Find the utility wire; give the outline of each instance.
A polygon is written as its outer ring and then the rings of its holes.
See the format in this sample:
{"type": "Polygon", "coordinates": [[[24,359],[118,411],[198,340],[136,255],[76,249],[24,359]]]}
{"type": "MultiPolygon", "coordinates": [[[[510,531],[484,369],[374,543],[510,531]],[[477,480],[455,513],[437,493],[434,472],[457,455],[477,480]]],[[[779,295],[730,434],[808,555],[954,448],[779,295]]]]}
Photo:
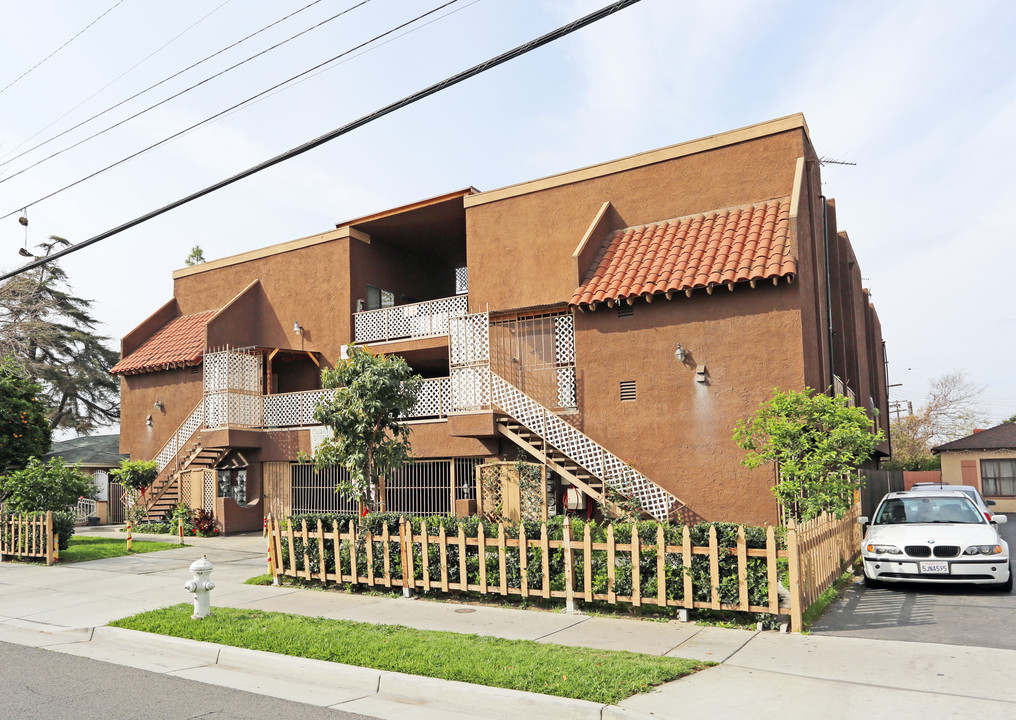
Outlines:
{"type": "Polygon", "coordinates": [[[394,112],[541,47],[627,8],[641,0],[620,0],[504,53],[496,56],[372,112],[360,118],[184,197],[135,218],[118,226],[50,255],[27,264],[16,270],[0,275],[0,282],[41,266],[120,233],[283,162],[298,156],[394,112]]]}
{"type": "Polygon", "coordinates": [[[401,33],[389,37],[385,40],[361,51],[347,56],[330,67],[322,67],[298,79],[294,79],[284,87],[274,89],[259,97],[252,99],[241,107],[226,111],[222,117],[228,117],[277,95],[333,69],[396,41],[408,35],[421,30],[452,15],[463,11],[483,0],[472,0],[466,4],[454,9],[445,14],[417,25],[401,33]]]}
{"type": "MultiPolygon", "coordinates": [[[[177,138],[195,129],[229,113],[298,79],[367,46],[455,3],[460,0],[448,0],[447,2],[411,19],[335,56],[223,110],[114,162],[31,202],[22,205],[22,209],[46,200],[91,179],[177,138]]],[[[22,210],[16,209],[0,217],[1,220],[22,210]]],[[[0,181],[2,183],[21,173],[17,173],[0,181]]],[[[371,0],[362,0],[361,5],[371,0]]]]}
{"type": "MultiPolygon", "coordinates": [[[[47,125],[24,140],[1,157],[1,161],[27,143],[51,127],[77,109],[163,50],[219,10],[233,0],[225,0],[222,3],[145,57],[68,110],[47,125]]],[[[123,103],[119,103],[103,112],[41,143],[2,163],[4,165],[15,160],[88,122],[123,103]]]]}
{"type": "MultiPolygon", "coordinates": [[[[326,24],[372,1],[370,0],[360,0],[360,2],[306,29],[212,75],[93,134],[67,146],[0,180],[0,184],[12,179],[37,166],[114,129],[233,70],[290,42],[305,34],[326,24]]],[[[112,107],[116,107],[138,96],[136,95],[112,107]]],[[[65,133],[78,127],[88,120],[72,128],[68,129],[65,133]]],[[[450,2],[458,2],[458,0],[450,0],[450,2]]]]}
{"type": "Polygon", "coordinates": [[[7,90],[56,54],[100,20],[107,14],[121,4],[125,0],[118,0],[115,4],[96,18],[85,27],[40,61],[2,88],[0,88],[0,94],[7,90]]]}

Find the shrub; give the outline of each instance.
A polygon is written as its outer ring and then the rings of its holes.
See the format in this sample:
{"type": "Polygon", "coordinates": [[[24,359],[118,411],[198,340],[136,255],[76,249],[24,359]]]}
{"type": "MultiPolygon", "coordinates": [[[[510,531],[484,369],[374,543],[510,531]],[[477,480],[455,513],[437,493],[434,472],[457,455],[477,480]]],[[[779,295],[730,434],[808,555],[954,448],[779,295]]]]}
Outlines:
{"type": "Polygon", "coordinates": [[[43,511],[64,512],[76,504],[80,497],[94,498],[95,488],[90,478],[83,474],[77,465],[69,466],[60,458],[53,458],[44,463],[37,458],[31,458],[25,468],[0,477],[0,499],[9,513],[21,513],[43,511]]]}

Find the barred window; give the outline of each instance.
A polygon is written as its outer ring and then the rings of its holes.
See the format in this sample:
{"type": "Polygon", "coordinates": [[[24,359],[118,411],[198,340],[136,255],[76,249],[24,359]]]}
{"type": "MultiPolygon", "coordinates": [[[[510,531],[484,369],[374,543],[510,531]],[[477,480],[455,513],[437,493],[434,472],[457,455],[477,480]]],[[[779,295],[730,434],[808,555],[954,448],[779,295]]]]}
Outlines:
{"type": "Polygon", "coordinates": [[[984,496],[1016,496],[1016,459],[1011,460],[981,460],[981,473],[984,496]]]}

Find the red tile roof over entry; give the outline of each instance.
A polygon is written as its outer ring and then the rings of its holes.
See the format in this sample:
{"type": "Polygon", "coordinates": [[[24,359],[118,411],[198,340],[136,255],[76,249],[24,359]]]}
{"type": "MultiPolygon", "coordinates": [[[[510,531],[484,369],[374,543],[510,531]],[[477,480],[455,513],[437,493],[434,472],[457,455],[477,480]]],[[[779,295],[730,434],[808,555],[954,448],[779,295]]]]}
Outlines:
{"type": "Polygon", "coordinates": [[[156,371],[170,368],[197,365],[202,358],[205,347],[205,327],[208,320],[214,315],[216,310],[176,318],[168,322],[126,358],[122,359],[109,371],[113,374],[132,374],[156,371]]]}
{"type": "Polygon", "coordinates": [[[583,285],[577,289],[570,302],[573,306],[750,281],[792,276],[796,273],[796,261],[791,253],[789,233],[790,198],[784,198],[741,207],[715,211],[614,231],[604,242],[583,285]]]}

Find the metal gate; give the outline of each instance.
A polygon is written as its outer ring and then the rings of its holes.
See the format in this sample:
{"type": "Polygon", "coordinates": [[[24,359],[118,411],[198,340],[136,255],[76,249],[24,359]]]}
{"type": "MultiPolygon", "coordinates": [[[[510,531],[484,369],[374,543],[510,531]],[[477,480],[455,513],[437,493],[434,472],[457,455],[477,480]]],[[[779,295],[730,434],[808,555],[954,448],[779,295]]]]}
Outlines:
{"type": "Polygon", "coordinates": [[[494,319],[491,323],[490,357],[491,371],[549,409],[568,409],[576,407],[574,318],[569,312],[494,319]]]}
{"type": "Polygon", "coordinates": [[[126,522],[125,509],[125,503],[126,490],[117,482],[109,479],[108,484],[108,524],[123,524],[126,522]]]}

